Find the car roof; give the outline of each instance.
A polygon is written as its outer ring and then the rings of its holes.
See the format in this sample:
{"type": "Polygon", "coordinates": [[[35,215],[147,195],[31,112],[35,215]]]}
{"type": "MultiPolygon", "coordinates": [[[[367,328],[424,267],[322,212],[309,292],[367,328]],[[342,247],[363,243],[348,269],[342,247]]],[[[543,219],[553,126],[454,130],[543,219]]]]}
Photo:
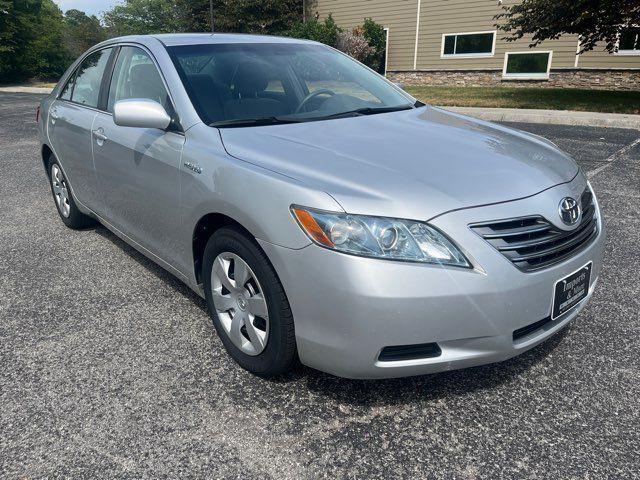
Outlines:
{"type": "Polygon", "coordinates": [[[167,46],[190,45],[213,44],[261,43],[318,43],[316,42],[286,37],[259,35],[224,33],[182,33],[180,34],[169,34],[139,35],[116,38],[112,39],[113,42],[130,41],[140,41],[150,38],[155,38],[167,46]]]}

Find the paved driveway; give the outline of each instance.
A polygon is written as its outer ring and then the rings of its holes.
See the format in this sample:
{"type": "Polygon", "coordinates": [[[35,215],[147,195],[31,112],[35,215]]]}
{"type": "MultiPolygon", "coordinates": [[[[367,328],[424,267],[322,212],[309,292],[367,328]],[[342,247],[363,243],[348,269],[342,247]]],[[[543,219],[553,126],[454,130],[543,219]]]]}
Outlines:
{"type": "Polygon", "coordinates": [[[603,205],[609,234],[602,280],[590,304],[571,327],[530,352],[500,364],[416,378],[374,382],[347,381],[306,369],[278,381],[265,381],[243,372],[228,358],[214,332],[203,302],[182,284],[102,228],[78,233],[66,229],[56,215],[39,158],[34,125],[35,95],[2,94],[0,106],[0,477],[149,478],[188,476],[231,479],[509,478],[627,478],[638,476],[640,436],[640,152],[639,131],[527,125],[519,127],[548,137],[570,152],[588,172],[603,205]]]}

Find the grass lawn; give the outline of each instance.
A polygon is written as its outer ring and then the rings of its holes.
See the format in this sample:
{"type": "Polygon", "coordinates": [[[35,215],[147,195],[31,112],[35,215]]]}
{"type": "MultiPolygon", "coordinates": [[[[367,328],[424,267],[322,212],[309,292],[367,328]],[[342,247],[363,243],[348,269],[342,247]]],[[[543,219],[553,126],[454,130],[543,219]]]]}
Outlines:
{"type": "Polygon", "coordinates": [[[451,87],[407,86],[406,91],[422,101],[433,105],[448,106],[491,107],[534,109],[571,110],[602,112],[640,114],[640,91],[618,91],[567,89],[491,87],[451,87]]]}

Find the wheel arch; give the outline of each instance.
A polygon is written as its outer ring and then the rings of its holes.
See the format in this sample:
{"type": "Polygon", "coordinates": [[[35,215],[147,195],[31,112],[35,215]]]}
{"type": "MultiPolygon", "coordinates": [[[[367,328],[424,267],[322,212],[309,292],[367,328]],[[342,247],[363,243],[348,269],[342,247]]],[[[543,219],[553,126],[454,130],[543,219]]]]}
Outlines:
{"type": "Polygon", "coordinates": [[[202,272],[202,265],[206,246],[211,236],[220,228],[232,226],[237,228],[252,238],[257,238],[252,233],[237,220],[227,215],[220,213],[213,212],[204,215],[197,221],[192,234],[192,242],[193,264],[195,278],[197,284],[203,283],[202,272]]]}
{"type": "Polygon", "coordinates": [[[43,164],[44,169],[47,174],[48,177],[49,175],[48,165],[50,156],[53,154],[53,150],[45,143],[44,143],[41,148],[41,157],[43,164]]]}

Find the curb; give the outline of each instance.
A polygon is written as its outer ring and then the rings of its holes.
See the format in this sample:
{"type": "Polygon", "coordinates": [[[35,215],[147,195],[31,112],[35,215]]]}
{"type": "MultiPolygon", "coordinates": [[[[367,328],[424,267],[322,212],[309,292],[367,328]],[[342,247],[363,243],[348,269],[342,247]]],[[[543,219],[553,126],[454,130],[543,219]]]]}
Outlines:
{"type": "Polygon", "coordinates": [[[24,93],[45,94],[50,94],[53,88],[46,87],[25,87],[18,86],[14,87],[0,87],[0,92],[5,93],[24,93]]]}
{"type": "Polygon", "coordinates": [[[636,129],[640,130],[640,115],[573,111],[559,110],[516,109],[498,108],[460,107],[437,107],[457,113],[474,117],[483,120],[495,122],[509,122],[555,124],[560,125],[583,126],[617,128],[636,129]]]}

